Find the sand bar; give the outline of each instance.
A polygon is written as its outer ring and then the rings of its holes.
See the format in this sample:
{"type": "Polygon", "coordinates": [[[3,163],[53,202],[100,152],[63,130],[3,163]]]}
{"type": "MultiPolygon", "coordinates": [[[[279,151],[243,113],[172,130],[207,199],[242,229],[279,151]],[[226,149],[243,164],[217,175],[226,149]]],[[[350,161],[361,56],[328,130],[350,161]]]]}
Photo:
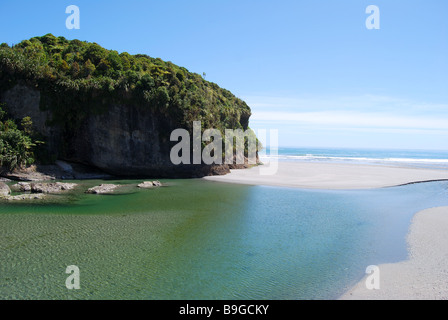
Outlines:
{"type": "Polygon", "coordinates": [[[250,169],[236,170],[232,170],[230,174],[223,176],[218,176],[206,177],[207,180],[252,185],[259,185],[293,187],[315,189],[368,189],[394,186],[417,182],[440,180],[448,180],[448,170],[437,170],[403,167],[375,165],[355,164],[324,163],[306,162],[278,162],[278,171],[273,175],[262,175],[260,171],[264,167],[269,166],[258,166],[250,169]]]}
{"type": "Polygon", "coordinates": [[[447,300],[448,298],[448,207],[442,207],[424,210],[414,216],[407,239],[409,247],[409,259],[400,263],[379,265],[380,277],[380,290],[368,290],[365,285],[366,277],[341,297],[341,299],[348,300],[447,300]]]}

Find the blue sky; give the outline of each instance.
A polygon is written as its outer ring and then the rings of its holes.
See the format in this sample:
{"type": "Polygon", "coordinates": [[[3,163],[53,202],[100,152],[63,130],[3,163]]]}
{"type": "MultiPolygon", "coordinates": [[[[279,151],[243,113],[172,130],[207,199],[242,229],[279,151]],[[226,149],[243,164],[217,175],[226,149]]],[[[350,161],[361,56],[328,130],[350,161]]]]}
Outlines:
{"type": "Polygon", "coordinates": [[[96,42],[107,48],[134,54],[143,53],[170,61],[198,73],[206,72],[206,79],[228,89],[248,103],[253,112],[250,124],[252,128],[279,129],[280,146],[348,147],[420,149],[437,149],[448,150],[448,1],[360,0],[270,0],[218,0],[102,1],[32,1],[16,0],[0,3],[0,41],[12,44],[31,37],[52,33],[57,36],[96,42]],[[67,30],[65,8],[70,4],[78,5],[81,13],[81,30],[67,30]],[[365,26],[367,5],[376,5],[380,8],[381,30],[368,30],[365,26]]]}

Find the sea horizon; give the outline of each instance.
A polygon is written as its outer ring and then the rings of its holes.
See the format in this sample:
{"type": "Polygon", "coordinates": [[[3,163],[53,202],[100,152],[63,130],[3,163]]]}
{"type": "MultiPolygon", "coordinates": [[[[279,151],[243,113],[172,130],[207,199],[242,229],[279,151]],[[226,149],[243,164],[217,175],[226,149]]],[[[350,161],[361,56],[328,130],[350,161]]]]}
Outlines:
{"type": "Polygon", "coordinates": [[[281,147],[277,148],[277,155],[272,155],[272,150],[267,146],[259,155],[261,160],[269,161],[274,160],[282,161],[305,162],[351,163],[356,164],[384,165],[410,167],[431,169],[444,170],[448,169],[448,150],[397,149],[365,148],[327,147],[328,148],[318,147],[281,147]]]}

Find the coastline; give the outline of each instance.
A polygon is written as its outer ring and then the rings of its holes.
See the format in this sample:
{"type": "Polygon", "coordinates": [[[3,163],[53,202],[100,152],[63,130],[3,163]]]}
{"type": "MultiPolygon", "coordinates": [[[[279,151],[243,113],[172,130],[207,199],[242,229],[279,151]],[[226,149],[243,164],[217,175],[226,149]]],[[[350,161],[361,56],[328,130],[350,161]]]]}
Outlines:
{"type": "Polygon", "coordinates": [[[444,180],[448,180],[448,171],[421,168],[360,164],[323,163],[307,162],[290,162],[282,161],[278,163],[278,171],[273,175],[261,175],[260,170],[261,166],[243,170],[231,170],[231,173],[224,176],[211,176],[203,178],[212,181],[252,185],[258,185],[288,187],[308,189],[370,189],[396,186],[414,183],[444,180]]]}
{"type": "Polygon", "coordinates": [[[444,300],[448,299],[448,220],[448,207],[440,207],[423,210],[417,213],[413,218],[407,240],[409,247],[409,259],[398,263],[379,265],[380,275],[380,290],[368,290],[365,285],[366,277],[340,297],[341,300],[444,300]]]}

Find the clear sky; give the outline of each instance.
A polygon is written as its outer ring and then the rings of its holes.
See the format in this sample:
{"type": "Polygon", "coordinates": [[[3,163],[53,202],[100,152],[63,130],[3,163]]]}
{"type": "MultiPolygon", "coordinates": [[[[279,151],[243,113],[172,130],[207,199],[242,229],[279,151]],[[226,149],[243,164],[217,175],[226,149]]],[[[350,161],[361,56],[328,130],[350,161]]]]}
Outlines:
{"type": "Polygon", "coordinates": [[[206,79],[228,89],[248,103],[253,112],[250,124],[252,128],[279,129],[280,146],[351,147],[421,149],[437,149],[448,150],[448,1],[444,0],[256,0],[144,0],[34,1],[0,1],[0,42],[13,44],[25,39],[50,33],[68,38],[96,42],[108,49],[146,54],[168,60],[200,74],[206,71],[206,79]],[[66,17],[65,8],[72,4],[80,7],[80,30],[67,30],[65,24],[66,17]],[[368,16],[365,11],[368,5],[377,5],[380,10],[380,30],[368,30],[364,24],[368,16]]]}

